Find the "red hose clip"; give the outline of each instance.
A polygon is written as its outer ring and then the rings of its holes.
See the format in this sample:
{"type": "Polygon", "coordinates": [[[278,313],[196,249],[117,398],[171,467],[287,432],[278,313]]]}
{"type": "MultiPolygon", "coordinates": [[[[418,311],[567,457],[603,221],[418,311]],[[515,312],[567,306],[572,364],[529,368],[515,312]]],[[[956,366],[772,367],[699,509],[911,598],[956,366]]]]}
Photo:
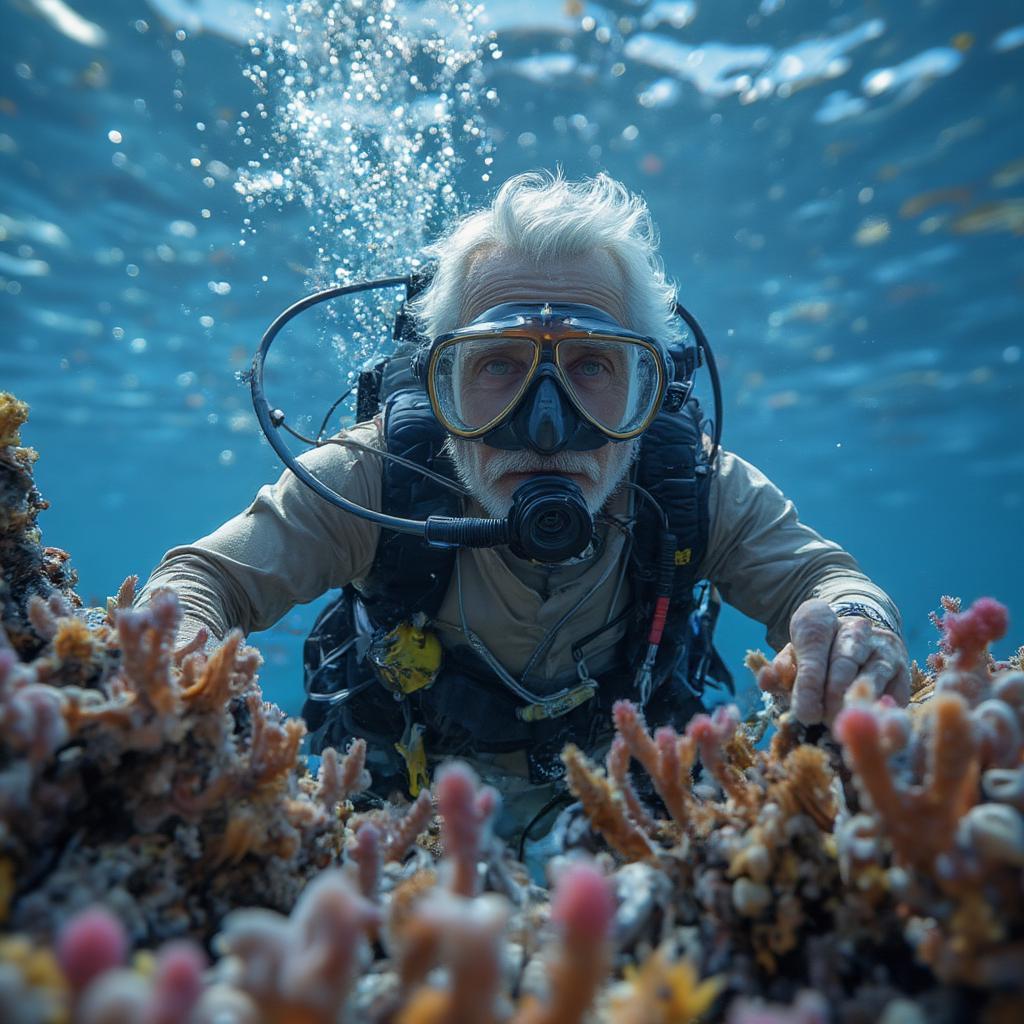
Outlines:
{"type": "Polygon", "coordinates": [[[667,596],[657,598],[648,639],[648,643],[655,646],[660,645],[661,640],[666,621],[670,600],[667,596]]]}

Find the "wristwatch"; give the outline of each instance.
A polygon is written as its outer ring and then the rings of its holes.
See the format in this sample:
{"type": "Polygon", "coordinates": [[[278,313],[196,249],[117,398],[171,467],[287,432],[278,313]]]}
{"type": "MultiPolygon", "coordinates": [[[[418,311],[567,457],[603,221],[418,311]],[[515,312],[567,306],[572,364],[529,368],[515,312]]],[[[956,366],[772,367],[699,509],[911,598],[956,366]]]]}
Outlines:
{"type": "Polygon", "coordinates": [[[852,616],[866,618],[885,629],[898,634],[900,632],[895,625],[884,617],[877,609],[859,602],[845,602],[831,606],[837,617],[852,616]]]}

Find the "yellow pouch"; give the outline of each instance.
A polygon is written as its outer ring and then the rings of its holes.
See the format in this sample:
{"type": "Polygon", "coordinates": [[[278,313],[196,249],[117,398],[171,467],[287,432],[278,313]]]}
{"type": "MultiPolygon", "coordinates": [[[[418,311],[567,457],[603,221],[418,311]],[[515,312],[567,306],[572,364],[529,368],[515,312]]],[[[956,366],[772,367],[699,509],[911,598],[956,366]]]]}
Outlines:
{"type": "Polygon", "coordinates": [[[379,636],[372,642],[368,654],[383,685],[395,694],[408,695],[432,684],[440,671],[442,659],[442,648],[439,640],[434,633],[409,621],[400,623],[390,631],[379,636]]]}

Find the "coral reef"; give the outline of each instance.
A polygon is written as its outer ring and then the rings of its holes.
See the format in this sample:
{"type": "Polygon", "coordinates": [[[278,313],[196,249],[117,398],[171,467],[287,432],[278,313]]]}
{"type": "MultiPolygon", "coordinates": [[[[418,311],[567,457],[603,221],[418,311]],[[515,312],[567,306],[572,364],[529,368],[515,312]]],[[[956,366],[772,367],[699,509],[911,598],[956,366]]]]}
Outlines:
{"type": "Polygon", "coordinates": [[[48,507],[35,486],[32,475],[32,467],[38,456],[35,450],[21,445],[20,429],[28,417],[28,406],[8,393],[0,391],[0,626],[0,645],[12,645],[23,657],[32,657],[44,643],[27,620],[29,598],[36,596],[45,599],[53,595],[75,604],[80,604],[73,591],[77,578],[64,551],[41,546],[36,520],[38,513],[48,507]]]}
{"type": "Polygon", "coordinates": [[[0,1018],[13,1024],[135,1022],[146,1024],[390,1022],[397,1024],[680,1024],[697,1018],[732,1022],[1005,1021],[1024,1019],[1024,653],[1000,664],[987,648],[1007,631],[1006,609],[986,598],[965,611],[946,598],[939,650],[914,675],[911,707],[877,699],[867,678],[852,684],[832,731],[804,727],[786,710],[798,669],[754,655],[748,660],[765,692],[765,711],[745,723],[732,707],[651,733],[637,707],[624,700],[614,708],[615,736],[602,768],[572,746],[563,752],[568,786],[578,801],[562,822],[563,848],[548,864],[551,892],[537,885],[490,832],[499,798],[462,764],[450,764],[409,806],[373,806],[359,795],[368,786],[365,743],[325,753],[315,779],[300,756],[304,726],[263,701],[258,684],[259,655],[234,633],[209,654],[202,638],[176,647],[180,611],[173,593],[157,592],[145,608],[133,609],[134,579],[102,610],[79,606],[68,559],[42,547],[34,517],[44,504],[32,484],[32,456],[17,436],[27,411],[10,396],[0,396],[0,983],[0,1018]]]}

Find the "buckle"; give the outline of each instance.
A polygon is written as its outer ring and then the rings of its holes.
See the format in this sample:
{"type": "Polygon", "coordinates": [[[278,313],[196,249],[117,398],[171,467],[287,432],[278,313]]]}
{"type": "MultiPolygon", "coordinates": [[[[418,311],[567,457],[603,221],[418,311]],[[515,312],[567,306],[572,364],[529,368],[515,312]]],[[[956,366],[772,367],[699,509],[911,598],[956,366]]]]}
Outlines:
{"type": "Polygon", "coordinates": [[[406,722],[401,741],[394,743],[394,748],[401,756],[405,764],[410,795],[415,799],[423,789],[429,789],[430,783],[425,747],[423,740],[424,725],[413,722],[408,705],[403,706],[406,722]]]}

